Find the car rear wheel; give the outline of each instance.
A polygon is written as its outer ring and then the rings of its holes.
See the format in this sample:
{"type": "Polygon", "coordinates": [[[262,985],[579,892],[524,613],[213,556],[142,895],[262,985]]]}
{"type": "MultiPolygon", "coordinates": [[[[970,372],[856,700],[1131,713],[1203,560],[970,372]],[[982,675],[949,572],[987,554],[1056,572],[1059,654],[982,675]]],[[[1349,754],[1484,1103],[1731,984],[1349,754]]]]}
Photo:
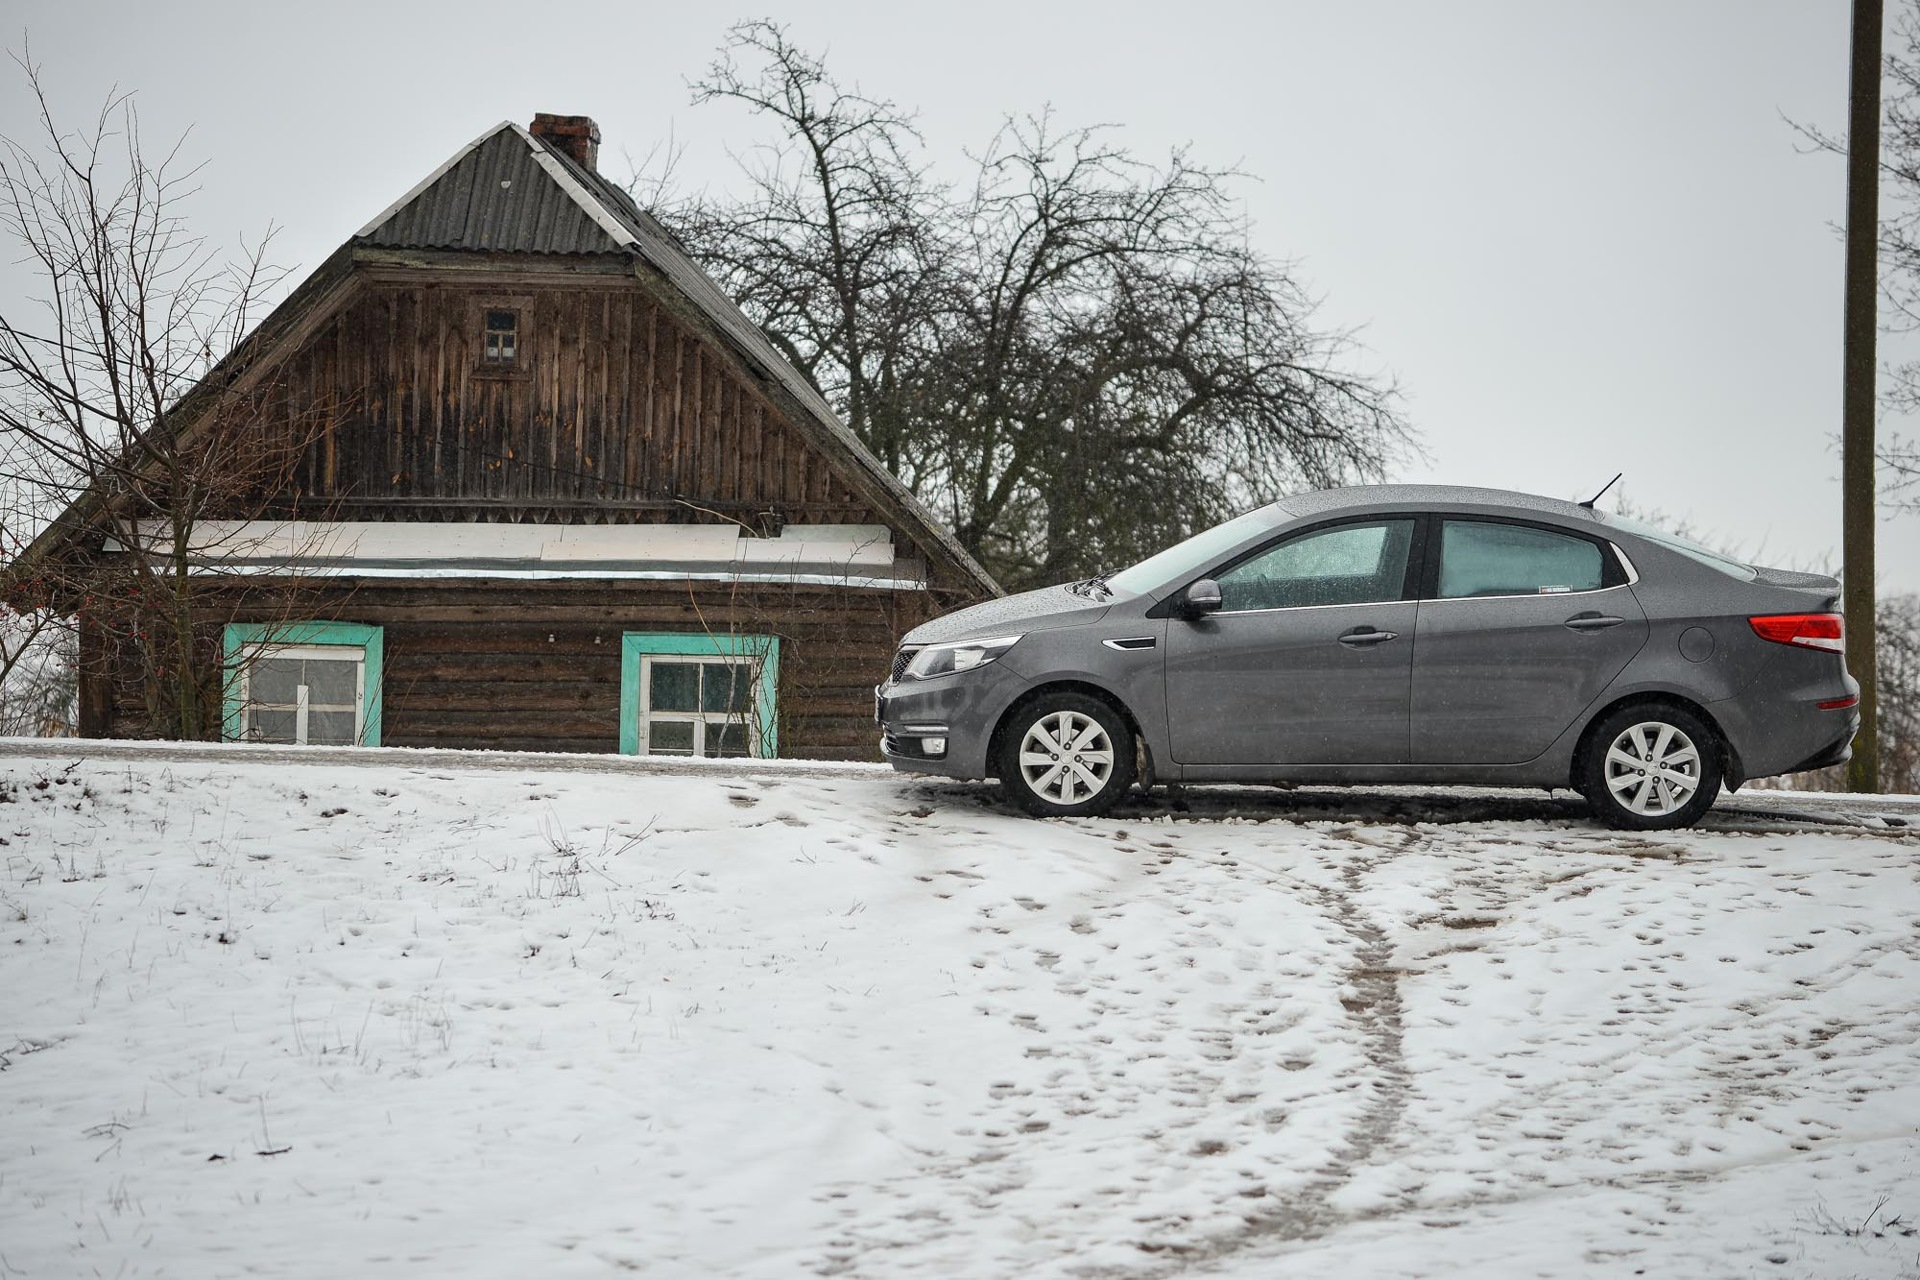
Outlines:
{"type": "Polygon", "coordinates": [[[1107,812],[1132,783],[1135,775],[1135,747],[1133,735],[1121,715],[1103,701],[1082,694],[1063,692],[1044,695],[1015,712],[1002,735],[999,766],[1002,788],[1011,802],[1034,816],[1092,816],[1107,812]]]}
{"type": "Polygon", "coordinates": [[[1619,829],[1641,830],[1670,829],[1693,825],[1715,800],[1721,785],[1721,744],[1715,732],[1701,717],[1682,708],[1658,703],[1622,707],[1602,718],[1590,731],[1577,784],[1602,822],[1619,829]]]}

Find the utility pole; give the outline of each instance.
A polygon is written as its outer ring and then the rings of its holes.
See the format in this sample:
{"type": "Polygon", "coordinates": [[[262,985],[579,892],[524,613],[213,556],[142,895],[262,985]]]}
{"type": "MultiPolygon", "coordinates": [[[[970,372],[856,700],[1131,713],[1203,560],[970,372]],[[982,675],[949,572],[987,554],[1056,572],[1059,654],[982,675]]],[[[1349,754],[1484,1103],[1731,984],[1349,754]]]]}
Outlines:
{"type": "Polygon", "coordinates": [[[1845,272],[1843,393],[1843,562],[1846,663],[1860,686],[1861,729],[1855,739],[1846,782],[1849,792],[1879,791],[1875,646],[1875,579],[1876,489],[1875,456],[1878,196],[1883,0],[1853,0],[1845,272]]]}

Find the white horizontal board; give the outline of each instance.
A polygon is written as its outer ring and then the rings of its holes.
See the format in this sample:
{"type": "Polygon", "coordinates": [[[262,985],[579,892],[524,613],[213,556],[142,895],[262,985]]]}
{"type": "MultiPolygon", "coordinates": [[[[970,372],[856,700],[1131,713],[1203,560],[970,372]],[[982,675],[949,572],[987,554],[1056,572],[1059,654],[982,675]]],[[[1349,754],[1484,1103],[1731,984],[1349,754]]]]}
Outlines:
{"type": "MultiPolygon", "coordinates": [[[[203,521],[195,527],[191,552],[211,568],[266,564],[288,567],[501,565],[525,567],[571,565],[641,568],[657,565],[774,565],[873,570],[896,563],[891,532],[883,526],[792,525],[775,538],[758,538],[734,524],[574,526],[413,522],[331,522],[203,521]]],[[[139,529],[142,540],[161,547],[172,537],[163,522],[149,522],[139,529]]]]}

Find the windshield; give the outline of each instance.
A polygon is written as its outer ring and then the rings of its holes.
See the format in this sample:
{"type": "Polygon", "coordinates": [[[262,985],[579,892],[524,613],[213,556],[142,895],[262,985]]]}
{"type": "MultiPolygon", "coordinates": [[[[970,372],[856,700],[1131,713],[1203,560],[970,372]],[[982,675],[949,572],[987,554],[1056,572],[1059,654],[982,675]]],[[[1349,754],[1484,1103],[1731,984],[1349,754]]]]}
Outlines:
{"type": "Polygon", "coordinates": [[[1684,555],[1738,580],[1751,582],[1756,580],[1757,574],[1753,568],[1665,530],[1618,514],[1604,514],[1606,522],[1619,527],[1639,537],[1684,555]]]}
{"type": "Polygon", "coordinates": [[[1268,505],[1195,535],[1149,558],[1111,576],[1106,581],[1115,591],[1135,596],[1180,579],[1198,570],[1252,536],[1274,526],[1276,509],[1268,505]]]}

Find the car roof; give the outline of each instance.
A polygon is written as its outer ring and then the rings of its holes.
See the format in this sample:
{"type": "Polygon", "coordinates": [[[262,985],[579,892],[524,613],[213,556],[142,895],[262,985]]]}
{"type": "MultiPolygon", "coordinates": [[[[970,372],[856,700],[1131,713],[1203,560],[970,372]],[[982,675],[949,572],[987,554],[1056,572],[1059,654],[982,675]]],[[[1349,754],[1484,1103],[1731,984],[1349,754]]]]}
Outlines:
{"type": "Polygon", "coordinates": [[[1290,515],[1303,517],[1350,511],[1449,508],[1545,516],[1586,523],[1602,523],[1596,512],[1571,501],[1499,489],[1445,485],[1382,484],[1335,488],[1290,495],[1273,504],[1290,515]]]}

